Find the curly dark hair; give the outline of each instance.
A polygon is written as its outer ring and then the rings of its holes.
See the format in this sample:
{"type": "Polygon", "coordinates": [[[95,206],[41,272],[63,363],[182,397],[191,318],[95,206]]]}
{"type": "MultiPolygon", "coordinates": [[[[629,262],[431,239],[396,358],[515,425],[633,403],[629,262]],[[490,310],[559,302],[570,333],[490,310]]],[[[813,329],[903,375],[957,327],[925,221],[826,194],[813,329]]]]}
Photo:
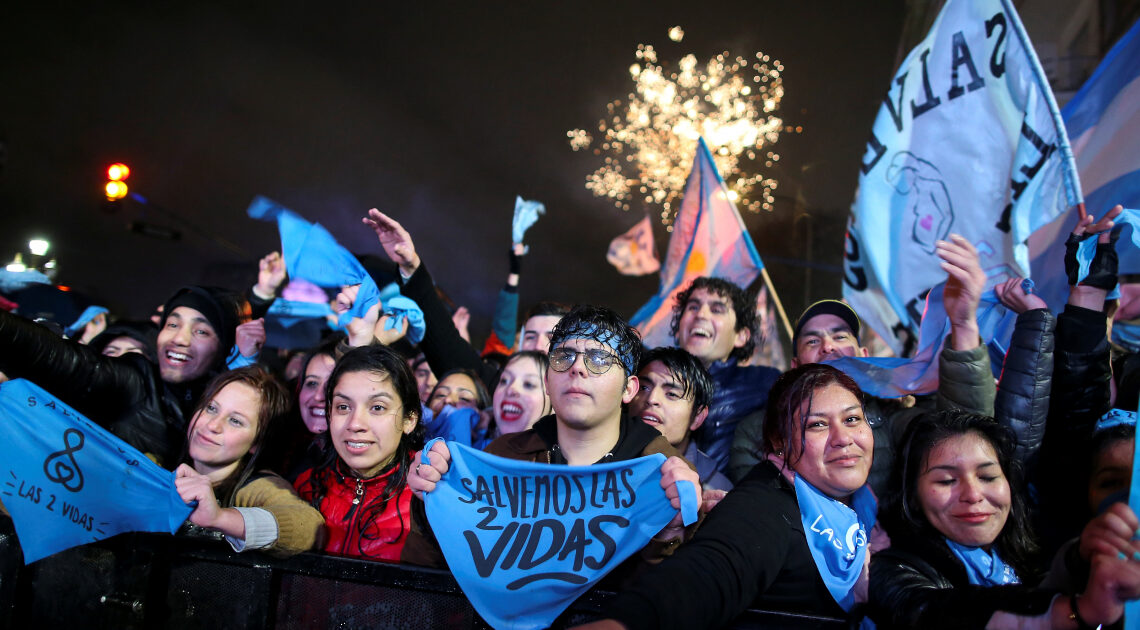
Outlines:
{"type": "Polygon", "coordinates": [[[912,420],[903,436],[903,445],[896,459],[891,481],[890,499],[884,512],[884,525],[891,536],[941,540],[944,536],[930,523],[921,506],[918,487],[919,478],[927,468],[929,456],[938,445],[949,438],[974,434],[988,442],[995,452],[1002,471],[1010,486],[1011,508],[1005,525],[994,542],[1000,556],[1024,579],[1035,574],[1037,547],[1032,533],[1021,463],[1015,458],[1016,437],[1012,430],[997,423],[993,418],[957,410],[924,413],[912,420]]]}
{"type": "Polygon", "coordinates": [[[715,386],[708,372],[697,358],[681,348],[664,346],[652,349],[644,353],[638,368],[639,373],[654,361],[660,361],[672,375],[682,386],[682,396],[686,398],[692,396],[692,413],[694,417],[702,410],[710,406],[715,386]]]}
{"type": "Polygon", "coordinates": [[[627,377],[633,375],[633,371],[640,362],[643,347],[640,334],[613,311],[607,308],[589,305],[577,305],[560,320],[551,332],[550,349],[552,350],[565,343],[568,339],[582,337],[593,339],[611,347],[622,361],[627,377]]]}
{"type": "MultiPolygon", "coordinates": [[[[416,426],[410,433],[402,434],[391,463],[375,476],[389,475],[384,489],[377,498],[358,507],[362,510],[359,522],[361,545],[381,535],[370,531],[391,500],[397,499],[406,485],[413,453],[423,447],[424,429],[420,421],[421,410],[415,378],[403,357],[396,351],[380,344],[355,348],[342,356],[337,362],[326,384],[326,416],[332,419],[333,393],[341,378],[348,373],[369,372],[388,378],[400,400],[403,418],[415,418],[416,426]]],[[[328,492],[329,485],[354,473],[342,461],[334,448],[329,448],[324,459],[315,467],[303,488],[299,488],[303,496],[309,496],[311,505],[319,510],[328,492]]],[[[405,526],[406,517],[400,515],[401,530],[391,543],[401,539],[406,535],[405,526]]],[[[355,551],[365,557],[363,548],[355,551]]],[[[396,500],[397,510],[401,504],[396,500]]]]}
{"type": "Polygon", "coordinates": [[[729,354],[729,358],[740,362],[750,357],[755,350],[756,342],[760,335],[759,325],[755,309],[755,296],[732,282],[721,278],[703,276],[695,279],[687,288],[676,295],[671,326],[671,334],[675,341],[679,332],[681,318],[692,294],[696,289],[701,289],[730,301],[736,317],[735,332],[748,328],[750,336],[743,346],[736,348],[729,354]]]}

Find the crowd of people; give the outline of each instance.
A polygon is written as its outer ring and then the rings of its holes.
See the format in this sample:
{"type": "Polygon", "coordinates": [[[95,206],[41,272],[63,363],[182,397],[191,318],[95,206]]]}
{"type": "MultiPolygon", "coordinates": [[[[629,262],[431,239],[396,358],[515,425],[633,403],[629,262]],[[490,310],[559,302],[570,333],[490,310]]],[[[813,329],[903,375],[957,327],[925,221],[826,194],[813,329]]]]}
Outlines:
{"type": "MultiPolygon", "coordinates": [[[[811,304],[795,322],[790,371],[749,363],[759,339],[754,295],[722,278],[699,277],[675,297],[671,347],[645,348],[637,331],[605,306],[540,303],[518,318],[522,244],[516,244],[490,338],[481,349],[471,343],[464,313],[453,314],[403,226],[375,209],[363,221],[398,270],[400,292],[422,310],[425,330],[416,344],[380,303],[307,351],[269,355],[263,318],[289,279],[277,253],[261,260],[257,284],[242,292],[194,285],[176,289],[150,323],[97,318],[78,326],[49,326],[0,309],[0,377],[33,381],[175,474],[177,493],[193,507],[185,533],[225,538],[235,551],[258,550],[284,555],[313,551],[364,559],[448,568],[425,509],[425,499],[448,472],[455,442],[517,461],[582,467],[662,454],[661,487],[678,510],[683,480],[697,488],[700,520],[685,526],[680,513],[606,579],[619,592],[593,627],[604,628],[724,627],[748,607],[828,616],[885,628],[1085,628],[1121,622],[1125,602],[1140,598],[1140,521],[1127,504],[1135,434],[1135,374],[1113,374],[1121,356],[1108,337],[1118,270],[1111,231],[1117,211],[1077,224],[1066,261],[1071,297],[1057,316],[1017,277],[995,287],[1003,304],[1019,316],[996,380],[990,350],[980,339],[976,312],[987,280],[972,244],[958,235],[937,244],[936,255],[948,276],[943,301],[952,330],[938,358],[938,392],[892,400],[868,395],[829,359],[868,356],[859,314],[837,298],[811,304]],[[1077,242],[1099,239],[1090,272],[1078,283],[1077,242]]],[[[358,290],[344,286],[331,302],[340,313],[351,311],[358,290]]]]}

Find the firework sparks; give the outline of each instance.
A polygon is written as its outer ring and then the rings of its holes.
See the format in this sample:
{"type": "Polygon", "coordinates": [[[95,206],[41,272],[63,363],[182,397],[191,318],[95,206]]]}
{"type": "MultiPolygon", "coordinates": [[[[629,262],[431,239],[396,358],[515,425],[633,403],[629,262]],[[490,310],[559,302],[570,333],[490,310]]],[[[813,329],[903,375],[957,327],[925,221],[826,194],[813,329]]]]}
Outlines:
{"type": "MultiPolygon", "coordinates": [[[[759,52],[750,60],[724,52],[701,64],[693,54],[683,56],[671,71],[658,62],[657,52],[651,45],[639,45],[629,72],[636,87],[625,102],[616,99],[607,105],[606,117],[599,121],[596,136],[580,128],[567,133],[572,150],[579,151],[592,147],[595,154],[604,157],[604,164],[586,178],[586,187],[597,196],[611,199],[618,208],[629,210],[632,202],[660,207],[661,222],[671,229],[699,138],[703,136],[730,191],[729,196],[739,206],[754,212],[772,209],[777,181],[758,172],[759,167],[770,168],[779,161],[779,155],[771,149],[782,132],[800,133],[801,127],[785,127],[782,119],[775,115],[784,94],[781,63],[759,52]]],[[[669,38],[679,42],[685,33],[679,26],[669,30],[669,38]]]]}

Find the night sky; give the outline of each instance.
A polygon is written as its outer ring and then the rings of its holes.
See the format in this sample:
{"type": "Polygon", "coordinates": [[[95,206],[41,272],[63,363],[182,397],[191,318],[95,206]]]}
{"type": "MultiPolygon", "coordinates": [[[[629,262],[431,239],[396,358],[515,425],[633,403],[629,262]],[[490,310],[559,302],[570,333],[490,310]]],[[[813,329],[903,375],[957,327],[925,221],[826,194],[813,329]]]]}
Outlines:
{"type": "MultiPolygon", "coordinates": [[[[277,3],[258,8],[194,2],[165,7],[140,1],[44,8],[28,3],[6,8],[0,47],[0,135],[7,149],[0,169],[0,258],[6,261],[34,235],[51,239],[60,270],[57,281],[92,295],[119,315],[141,317],[183,282],[204,282],[241,288],[254,282],[257,258],[277,247],[275,226],[247,219],[244,211],[255,194],[263,194],[326,226],[349,250],[384,255],[359,218],[373,205],[405,224],[439,285],[473,312],[472,335],[484,336],[496,294],[505,278],[515,194],[545,202],[548,212],[528,233],[532,253],[523,260],[522,308],[541,298],[606,304],[628,317],[657,290],[658,277],[621,277],[604,259],[609,241],[642,217],[636,209],[626,214],[584,189],[584,180],[601,158],[568,148],[566,130],[594,128],[608,101],[625,96],[632,86],[628,71],[638,43],[652,44],[666,63],[692,51],[702,61],[723,50],[749,57],[759,50],[784,63],[782,117],[804,133],[784,134],[775,148],[782,160],[771,172],[780,182],[774,211],[743,216],[792,318],[811,300],[839,296],[844,225],[866,136],[893,69],[903,14],[902,2],[753,2],[630,2],[519,3],[516,7],[479,3],[374,3],[364,9],[333,3],[277,3]],[[114,215],[102,211],[104,168],[116,160],[132,166],[131,189],[191,222],[192,226],[128,201],[114,215]],[[184,238],[175,242],[129,233],[125,224],[138,220],[179,229],[184,238]],[[666,29],[678,24],[686,31],[682,43],[669,42],[666,29]],[[236,244],[244,254],[224,248],[198,231],[236,244]]],[[[664,254],[668,234],[657,224],[658,251],[664,254]]]]}

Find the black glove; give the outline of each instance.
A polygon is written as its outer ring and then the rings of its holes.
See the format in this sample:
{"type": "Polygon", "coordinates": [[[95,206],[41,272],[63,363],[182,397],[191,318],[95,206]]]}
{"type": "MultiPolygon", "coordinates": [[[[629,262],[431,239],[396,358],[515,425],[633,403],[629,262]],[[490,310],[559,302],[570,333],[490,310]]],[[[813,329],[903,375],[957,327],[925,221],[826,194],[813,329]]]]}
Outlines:
{"type": "MultiPolygon", "coordinates": [[[[1089,273],[1080,284],[1108,291],[1112,290],[1117,286],[1118,260],[1115,244],[1119,237],[1123,225],[1116,225],[1110,233],[1108,243],[1097,243],[1096,250],[1090,265],[1089,273]]],[[[1068,280],[1070,286],[1076,286],[1079,269],[1079,264],[1077,260],[1077,253],[1080,243],[1087,239],[1096,235],[1089,234],[1079,235],[1070,234],[1066,242],[1065,267],[1068,280]]]]}

